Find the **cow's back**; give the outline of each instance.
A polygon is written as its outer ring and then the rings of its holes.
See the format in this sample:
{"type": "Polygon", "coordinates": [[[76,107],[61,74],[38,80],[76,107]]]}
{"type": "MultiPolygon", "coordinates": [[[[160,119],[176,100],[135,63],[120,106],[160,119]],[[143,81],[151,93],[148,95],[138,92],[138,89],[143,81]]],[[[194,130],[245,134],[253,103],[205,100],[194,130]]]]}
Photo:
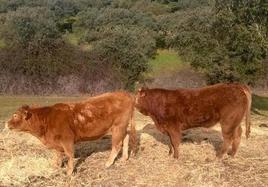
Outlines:
{"type": "Polygon", "coordinates": [[[236,110],[236,108],[241,109],[246,108],[247,104],[247,98],[243,90],[243,86],[238,84],[218,84],[198,89],[178,90],[180,99],[179,112],[180,116],[189,127],[196,126],[204,126],[208,127],[213,125],[218,122],[226,115],[231,112],[236,110]]]}
{"type": "Polygon", "coordinates": [[[230,112],[237,108],[246,108],[247,102],[244,85],[238,84],[215,84],[217,85],[207,86],[202,88],[188,89],[167,90],[163,89],[150,89],[146,91],[147,96],[146,97],[147,103],[145,108],[152,118],[154,118],[160,124],[170,121],[174,120],[182,124],[184,129],[201,126],[205,127],[209,127],[220,121],[220,120],[225,114],[230,112]]]}
{"type": "Polygon", "coordinates": [[[80,103],[75,104],[73,109],[74,113],[74,124],[73,128],[77,136],[77,141],[84,140],[91,140],[96,139],[104,135],[110,131],[114,126],[118,125],[122,125],[121,122],[127,121],[123,125],[126,127],[134,109],[134,101],[133,97],[129,94],[125,92],[115,92],[113,93],[108,93],[100,95],[101,96],[92,97],[85,101],[80,103]]]}

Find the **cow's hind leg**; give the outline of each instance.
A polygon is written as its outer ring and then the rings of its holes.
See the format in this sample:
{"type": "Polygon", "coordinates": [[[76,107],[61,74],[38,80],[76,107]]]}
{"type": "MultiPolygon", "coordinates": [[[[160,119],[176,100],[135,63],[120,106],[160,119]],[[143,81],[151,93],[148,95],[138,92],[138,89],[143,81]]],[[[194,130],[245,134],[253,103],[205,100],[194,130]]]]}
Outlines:
{"type": "Polygon", "coordinates": [[[129,140],[129,135],[127,134],[124,139],[123,143],[123,147],[122,160],[124,161],[128,160],[128,154],[129,140]]]}
{"type": "Polygon", "coordinates": [[[232,144],[232,148],[234,151],[232,154],[234,155],[236,152],[240,142],[241,133],[240,124],[243,118],[244,111],[242,111],[244,110],[239,108],[231,114],[224,119],[226,119],[225,121],[221,121],[222,133],[224,141],[221,150],[217,153],[217,157],[220,158],[222,158],[224,154],[226,154],[230,145],[231,144],[232,144]],[[236,138],[237,134],[240,134],[239,137],[236,138]]]}
{"type": "Polygon", "coordinates": [[[112,130],[112,150],[108,159],[105,165],[107,168],[111,166],[114,162],[115,159],[120,151],[122,147],[122,143],[124,138],[125,138],[126,134],[126,129],[122,129],[121,127],[114,127],[112,130]]]}
{"type": "Polygon", "coordinates": [[[233,138],[232,149],[230,153],[229,154],[233,157],[234,157],[238,149],[241,139],[242,130],[241,126],[238,126],[235,130],[233,134],[233,138]]]}
{"type": "Polygon", "coordinates": [[[232,142],[232,132],[227,132],[229,133],[225,132],[225,134],[223,131],[223,144],[220,150],[218,151],[216,156],[219,158],[222,158],[224,154],[226,154],[229,147],[232,142]]]}

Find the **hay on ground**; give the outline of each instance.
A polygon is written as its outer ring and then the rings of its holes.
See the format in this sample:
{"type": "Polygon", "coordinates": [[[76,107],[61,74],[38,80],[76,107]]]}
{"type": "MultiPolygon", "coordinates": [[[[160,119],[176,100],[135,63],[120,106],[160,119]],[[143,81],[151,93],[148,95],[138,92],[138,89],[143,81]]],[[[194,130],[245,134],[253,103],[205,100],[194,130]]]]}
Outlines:
{"type": "Polygon", "coordinates": [[[109,138],[90,142],[81,143],[76,146],[76,173],[69,177],[65,175],[65,167],[58,169],[54,168],[51,164],[51,160],[53,156],[53,152],[47,149],[35,138],[28,134],[5,131],[0,134],[0,186],[35,186],[39,187],[44,186],[197,186],[215,187],[222,186],[268,186],[268,128],[261,128],[257,124],[265,123],[267,119],[253,116],[253,126],[250,140],[246,140],[243,133],[241,144],[237,155],[234,159],[226,156],[221,160],[215,159],[215,152],[220,146],[222,142],[221,133],[219,127],[207,130],[202,128],[189,130],[184,132],[183,140],[180,146],[180,156],[178,160],[173,159],[168,153],[168,146],[169,140],[163,135],[158,132],[150,119],[138,114],[136,117],[139,142],[139,151],[136,157],[132,157],[126,162],[122,162],[119,158],[111,168],[105,169],[104,165],[110,153],[111,142],[109,138]]]}

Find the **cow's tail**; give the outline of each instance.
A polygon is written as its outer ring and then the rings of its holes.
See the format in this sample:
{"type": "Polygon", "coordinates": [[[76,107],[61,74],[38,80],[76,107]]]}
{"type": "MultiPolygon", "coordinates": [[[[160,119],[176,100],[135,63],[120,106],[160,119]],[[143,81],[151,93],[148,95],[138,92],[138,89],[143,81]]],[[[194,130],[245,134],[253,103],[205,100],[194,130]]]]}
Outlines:
{"type": "Polygon", "coordinates": [[[248,140],[251,130],[250,131],[251,122],[250,115],[252,100],[252,96],[251,89],[247,86],[243,86],[243,90],[247,98],[247,106],[245,116],[246,131],[245,135],[246,133],[246,137],[248,140]]]}
{"type": "Polygon", "coordinates": [[[131,153],[134,155],[136,155],[137,151],[137,135],[135,127],[135,122],[134,118],[135,112],[134,106],[133,104],[132,113],[131,111],[130,126],[130,145],[131,153]]]}

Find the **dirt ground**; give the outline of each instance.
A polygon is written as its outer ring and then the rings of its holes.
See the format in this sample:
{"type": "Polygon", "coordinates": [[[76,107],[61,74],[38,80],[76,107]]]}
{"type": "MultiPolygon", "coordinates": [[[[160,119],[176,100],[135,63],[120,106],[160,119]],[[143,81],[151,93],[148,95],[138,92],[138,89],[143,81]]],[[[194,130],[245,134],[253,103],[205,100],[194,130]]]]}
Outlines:
{"type": "Polygon", "coordinates": [[[268,129],[265,125],[268,118],[267,116],[253,115],[253,124],[251,136],[248,140],[245,139],[244,130],[240,147],[237,156],[233,158],[226,156],[221,160],[215,159],[215,152],[221,144],[222,140],[219,125],[211,129],[205,129],[201,128],[189,130],[184,132],[183,140],[180,146],[180,156],[177,161],[168,155],[168,139],[157,131],[153,123],[149,118],[137,113],[136,116],[136,128],[138,132],[139,146],[139,152],[135,157],[131,156],[127,162],[120,161],[120,156],[112,167],[105,169],[105,162],[110,152],[111,142],[109,136],[97,141],[81,143],[76,146],[76,172],[70,177],[66,176],[65,171],[65,167],[58,169],[54,168],[51,164],[53,153],[51,150],[47,150],[37,139],[28,134],[8,131],[4,131],[0,133],[0,186],[34,186],[38,187],[45,186],[112,186],[201,186],[207,187],[232,186],[249,186],[260,187],[268,186],[268,129]]]}

